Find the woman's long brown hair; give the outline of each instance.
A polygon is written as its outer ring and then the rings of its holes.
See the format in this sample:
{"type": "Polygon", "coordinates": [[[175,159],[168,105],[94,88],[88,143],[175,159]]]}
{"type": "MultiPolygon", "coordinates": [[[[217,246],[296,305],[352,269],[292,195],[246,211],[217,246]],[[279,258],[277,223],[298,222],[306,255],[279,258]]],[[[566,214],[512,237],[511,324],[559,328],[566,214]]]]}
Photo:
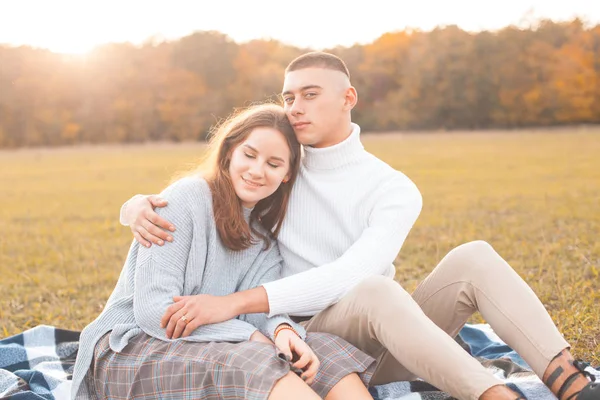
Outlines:
{"type": "Polygon", "coordinates": [[[253,235],[263,240],[266,248],[270,245],[270,241],[277,238],[286,213],[291,191],[299,170],[301,150],[292,128],[281,106],[273,104],[261,104],[248,107],[235,113],[212,131],[208,150],[199,170],[208,183],[212,193],[214,218],[219,235],[224,245],[232,250],[243,250],[258,242],[253,235]],[[241,202],[235,192],[229,172],[229,167],[233,151],[246,140],[255,128],[274,128],[283,134],[290,149],[289,181],[281,184],[273,194],[257,203],[251,212],[249,224],[245,222],[241,202]],[[267,231],[267,236],[254,228],[256,221],[267,231]]]}

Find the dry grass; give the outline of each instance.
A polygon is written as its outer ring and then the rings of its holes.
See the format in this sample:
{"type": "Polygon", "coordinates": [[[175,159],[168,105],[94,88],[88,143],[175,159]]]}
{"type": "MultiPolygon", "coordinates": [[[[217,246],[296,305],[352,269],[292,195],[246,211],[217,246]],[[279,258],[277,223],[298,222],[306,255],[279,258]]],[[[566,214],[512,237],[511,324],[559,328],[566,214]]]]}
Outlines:
{"type": "MultiPolygon", "coordinates": [[[[600,365],[600,239],[600,132],[559,132],[506,133],[391,135],[363,138],[368,149],[408,175],[417,183],[424,196],[424,208],[398,259],[398,278],[409,291],[428,273],[448,250],[463,242],[478,239],[489,241],[533,287],[568,340],[573,344],[576,355],[600,365]]],[[[121,203],[135,193],[150,193],[160,191],[173,173],[193,163],[202,151],[202,145],[169,145],[82,147],[64,149],[0,152],[0,195],[3,200],[0,215],[4,232],[0,241],[0,267],[2,296],[0,300],[0,337],[14,334],[38,324],[46,324],[80,330],[99,313],[115,284],[131,240],[129,230],[118,225],[118,211],[121,203]]]]}

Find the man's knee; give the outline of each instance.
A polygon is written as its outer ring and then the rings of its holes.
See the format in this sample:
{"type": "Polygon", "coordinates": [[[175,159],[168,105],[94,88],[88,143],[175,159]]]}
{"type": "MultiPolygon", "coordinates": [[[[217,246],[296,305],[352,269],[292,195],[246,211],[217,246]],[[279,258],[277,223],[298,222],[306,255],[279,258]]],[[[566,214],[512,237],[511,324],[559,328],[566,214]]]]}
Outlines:
{"type": "Polygon", "coordinates": [[[481,240],[476,240],[460,245],[449,252],[442,262],[445,268],[451,268],[455,273],[457,278],[463,276],[469,277],[488,276],[495,271],[508,268],[510,267],[500,256],[488,242],[481,240]]]}
{"type": "Polygon", "coordinates": [[[492,246],[487,242],[483,240],[477,240],[469,242],[460,245],[453,249],[449,254],[454,254],[455,256],[472,258],[481,256],[482,254],[486,254],[491,252],[495,252],[492,246]]]}

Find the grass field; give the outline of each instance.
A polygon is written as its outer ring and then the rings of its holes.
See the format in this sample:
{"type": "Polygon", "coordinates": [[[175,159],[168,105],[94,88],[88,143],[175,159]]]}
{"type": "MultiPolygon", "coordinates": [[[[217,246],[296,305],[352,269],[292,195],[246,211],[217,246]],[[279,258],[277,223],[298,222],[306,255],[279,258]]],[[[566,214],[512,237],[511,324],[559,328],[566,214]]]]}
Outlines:
{"type": "MultiPolygon", "coordinates": [[[[547,132],[504,132],[365,136],[363,140],[367,149],[410,176],[420,188],[424,198],[424,210],[397,259],[397,279],[411,291],[449,249],[464,242],[479,238],[490,242],[533,287],[574,349],[576,355],[600,365],[600,131],[561,131],[547,132]]],[[[46,324],[79,330],[96,317],[114,287],[131,240],[130,231],[117,223],[120,204],[135,193],[151,193],[160,191],[174,172],[186,168],[198,158],[203,148],[200,144],[154,145],[38,149],[0,152],[0,222],[4,230],[0,242],[0,337],[11,335],[39,324],[46,324]]]]}

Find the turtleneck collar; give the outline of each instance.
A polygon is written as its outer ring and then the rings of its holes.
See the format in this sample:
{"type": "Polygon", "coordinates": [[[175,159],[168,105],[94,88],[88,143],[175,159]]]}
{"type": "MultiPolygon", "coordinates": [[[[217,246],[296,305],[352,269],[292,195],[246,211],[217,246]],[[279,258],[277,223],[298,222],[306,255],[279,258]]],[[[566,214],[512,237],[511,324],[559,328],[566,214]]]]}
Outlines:
{"type": "Polygon", "coordinates": [[[336,169],[344,166],[357,160],[363,152],[364,147],[360,140],[360,128],[356,123],[351,123],[352,131],[349,137],[343,141],[335,145],[323,148],[315,148],[307,146],[303,147],[304,151],[303,164],[307,169],[320,170],[327,170],[336,169]]]}

